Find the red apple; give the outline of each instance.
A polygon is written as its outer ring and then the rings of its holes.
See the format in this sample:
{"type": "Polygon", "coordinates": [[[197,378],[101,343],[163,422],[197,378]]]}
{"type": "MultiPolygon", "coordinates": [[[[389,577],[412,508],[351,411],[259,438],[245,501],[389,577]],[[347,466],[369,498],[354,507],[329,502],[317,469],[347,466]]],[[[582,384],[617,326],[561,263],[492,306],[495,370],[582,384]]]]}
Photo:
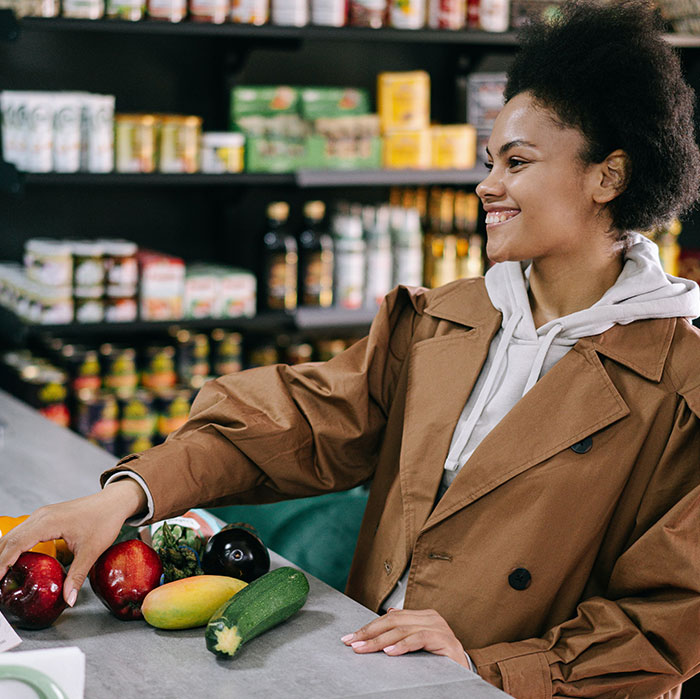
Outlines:
{"type": "Polygon", "coordinates": [[[22,553],[0,582],[0,609],[11,624],[19,628],[34,629],[46,628],[54,622],[67,606],[63,598],[62,590],[66,574],[62,565],[53,557],[46,554],[34,552],[22,553]]]}
{"type": "Polygon", "coordinates": [[[89,579],[92,589],[105,606],[119,619],[130,620],[142,618],[141,605],[146,595],[159,584],[163,569],[160,558],[154,549],[138,539],[131,539],[114,544],[101,555],[90,570],[89,579]]]}

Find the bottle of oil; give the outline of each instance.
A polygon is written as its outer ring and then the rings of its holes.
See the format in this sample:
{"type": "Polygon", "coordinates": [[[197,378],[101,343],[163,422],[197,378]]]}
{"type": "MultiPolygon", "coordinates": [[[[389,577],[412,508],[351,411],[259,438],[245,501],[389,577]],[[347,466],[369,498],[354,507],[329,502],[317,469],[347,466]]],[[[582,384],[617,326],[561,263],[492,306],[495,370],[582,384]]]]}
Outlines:
{"type": "Polygon", "coordinates": [[[444,189],[441,194],[439,201],[439,215],[438,232],[434,237],[432,245],[433,267],[433,276],[431,286],[435,287],[444,285],[458,278],[457,269],[457,237],[454,232],[454,212],[455,192],[450,189],[444,189]]]}
{"type": "Polygon", "coordinates": [[[476,193],[459,192],[455,202],[455,224],[457,235],[457,269],[459,278],[470,278],[484,275],[483,238],[477,232],[479,208],[479,201],[476,193]]]}
{"type": "Polygon", "coordinates": [[[334,258],[333,240],[331,235],[322,228],[325,215],[325,204],[321,201],[308,201],[304,207],[304,224],[299,236],[299,300],[301,305],[326,308],[331,306],[333,302],[333,280],[334,258]]]}
{"type": "Polygon", "coordinates": [[[287,202],[280,201],[269,204],[267,210],[267,221],[262,241],[261,271],[260,280],[260,307],[264,310],[294,310],[297,305],[297,283],[298,261],[297,244],[295,238],[288,233],[286,226],[289,213],[289,206],[287,202]]]}

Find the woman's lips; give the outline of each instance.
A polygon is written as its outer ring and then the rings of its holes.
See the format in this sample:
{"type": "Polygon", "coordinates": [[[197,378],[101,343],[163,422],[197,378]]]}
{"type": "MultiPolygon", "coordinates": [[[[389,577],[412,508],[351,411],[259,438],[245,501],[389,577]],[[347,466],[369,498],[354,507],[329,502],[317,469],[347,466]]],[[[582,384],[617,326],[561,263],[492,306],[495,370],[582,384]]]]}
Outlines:
{"type": "Polygon", "coordinates": [[[498,225],[507,222],[519,214],[521,210],[517,210],[496,210],[487,212],[485,221],[487,226],[498,225]]]}

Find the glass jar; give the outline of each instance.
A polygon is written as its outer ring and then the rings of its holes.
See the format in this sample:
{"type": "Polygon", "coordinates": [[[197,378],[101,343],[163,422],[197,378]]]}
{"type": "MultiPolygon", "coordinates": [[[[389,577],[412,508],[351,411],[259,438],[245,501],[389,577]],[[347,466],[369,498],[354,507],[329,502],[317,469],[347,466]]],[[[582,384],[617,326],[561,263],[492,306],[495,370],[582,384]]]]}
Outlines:
{"type": "Polygon", "coordinates": [[[166,115],[161,117],[159,171],[163,173],[195,173],[199,168],[199,154],[202,119],[197,116],[166,115]]]}
{"type": "Polygon", "coordinates": [[[100,19],[104,14],[104,0],[63,0],[62,17],[81,19],[100,19]]]}
{"type": "Polygon", "coordinates": [[[208,132],[202,134],[202,149],[201,156],[202,172],[209,173],[235,173],[242,172],[244,168],[244,148],[245,138],[242,133],[234,132],[208,132]]]}
{"type": "Polygon", "coordinates": [[[156,168],[156,145],[157,123],[156,117],[151,114],[116,114],[115,119],[115,129],[116,171],[124,173],[147,173],[154,172],[156,168]]]}
{"type": "Polygon", "coordinates": [[[145,0],[106,0],[106,17],[132,21],[138,21],[144,18],[146,10],[145,0]]]}
{"type": "Polygon", "coordinates": [[[151,19],[163,20],[173,22],[181,22],[187,15],[187,0],[148,0],[148,14],[151,19]]]}

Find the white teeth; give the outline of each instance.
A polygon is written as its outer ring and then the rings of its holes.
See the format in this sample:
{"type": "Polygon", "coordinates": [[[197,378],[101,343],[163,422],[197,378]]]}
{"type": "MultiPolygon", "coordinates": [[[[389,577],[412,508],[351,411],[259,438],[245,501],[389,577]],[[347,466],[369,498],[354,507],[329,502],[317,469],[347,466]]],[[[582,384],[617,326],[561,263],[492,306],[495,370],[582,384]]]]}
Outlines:
{"type": "Polygon", "coordinates": [[[512,218],[517,215],[520,211],[502,211],[500,212],[491,212],[487,213],[485,221],[487,225],[502,223],[512,218]]]}

